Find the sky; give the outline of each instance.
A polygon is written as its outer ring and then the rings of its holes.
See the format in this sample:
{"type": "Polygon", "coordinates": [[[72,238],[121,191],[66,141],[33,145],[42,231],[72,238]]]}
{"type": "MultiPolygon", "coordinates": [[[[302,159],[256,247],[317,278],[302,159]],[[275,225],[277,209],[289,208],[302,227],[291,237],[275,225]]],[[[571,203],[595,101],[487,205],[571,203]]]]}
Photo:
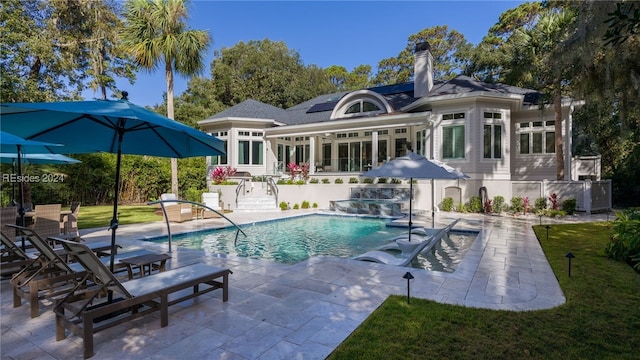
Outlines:
{"type": "MultiPolygon", "coordinates": [[[[362,64],[371,65],[373,73],[377,72],[377,65],[380,60],[396,56],[406,47],[409,36],[429,27],[444,25],[463,34],[471,44],[478,44],[504,11],[517,7],[524,1],[454,1],[232,1],[192,0],[189,4],[188,28],[208,31],[212,40],[205,57],[205,69],[201,75],[210,79],[210,64],[214,57],[214,51],[243,42],[266,39],[284,42],[289,49],[297,51],[305,65],[315,64],[323,69],[335,64],[343,66],[349,71],[362,64]]],[[[123,80],[117,80],[118,89],[127,91],[131,102],[145,106],[152,106],[162,102],[166,87],[163,70],[161,66],[153,72],[139,71],[134,86],[123,80]]],[[[188,79],[176,74],[174,90],[176,97],[186,89],[188,79]]],[[[99,95],[89,91],[84,93],[85,98],[92,99],[99,95]]]]}

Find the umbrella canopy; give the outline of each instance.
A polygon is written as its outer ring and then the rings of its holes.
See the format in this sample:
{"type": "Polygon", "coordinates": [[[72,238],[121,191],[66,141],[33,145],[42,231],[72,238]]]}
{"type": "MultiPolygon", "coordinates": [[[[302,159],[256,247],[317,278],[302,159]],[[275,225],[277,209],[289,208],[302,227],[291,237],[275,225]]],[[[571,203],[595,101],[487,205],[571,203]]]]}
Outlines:
{"type": "MultiPolygon", "coordinates": [[[[435,160],[431,160],[410,151],[407,155],[395,158],[379,167],[363,173],[362,176],[371,177],[385,177],[406,178],[410,178],[409,241],[411,240],[412,212],[413,188],[413,179],[464,179],[469,177],[465,174],[445,164],[435,160]]],[[[432,195],[432,228],[435,224],[433,211],[434,205],[434,200],[432,195]]]]}
{"type": "MultiPolygon", "coordinates": [[[[51,154],[55,153],[55,148],[61,147],[61,144],[50,143],[26,139],[8,132],[0,131],[0,151],[3,153],[15,153],[18,166],[18,179],[22,179],[22,158],[25,153],[36,153],[51,154]]],[[[24,189],[23,184],[20,180],[20,198],[18,211],[21,221],[20,225],[24,225],[24,217],[25,213],[24,208],[24,189]]],[[[25,248],[24,237],[22,243],[22,248],[25,248]]],[[[0,128],[4,128],[2,125],[0,128]]],[[[1,123],[3,126],[4,122],[1,123]]]]}
{"type": "MultiPolygon", "coordinates": [[[[58,154],[51,154],[47,153],[41,154],[28,154],[22,153],[21,160],[22,164],[69,164],[80,163],[81,161],[72,158],[64,155],[58,154]]],[[[0,163],[15,163],[18,159],[18,153],[0,153],[0,163]]]]}
{"type": "Polygon", "coordinates": [[[70,154],[77,153],[107,152],[117,154],[115,192],[113,215],[110,225],[112,232],[111,270],[113,270],[116,243],[117,215],[121,154],[131,154],[178,158],[225,154],[223,142],[219,139],[124,100],[113,101],[105,100],[89,101],[36,103],[0,103],[1,125],[3,129],[31,140],[54,141],[65,145],[65,152],[70,154]]]}

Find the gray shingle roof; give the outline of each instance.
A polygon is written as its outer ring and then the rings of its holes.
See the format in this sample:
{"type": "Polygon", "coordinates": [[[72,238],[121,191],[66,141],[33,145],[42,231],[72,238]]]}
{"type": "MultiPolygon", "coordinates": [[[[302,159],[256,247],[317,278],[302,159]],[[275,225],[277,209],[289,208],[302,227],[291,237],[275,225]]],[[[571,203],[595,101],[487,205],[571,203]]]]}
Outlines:
{"type": "MultiPolygon", "coordinates": [[[[290,125],[296,125],[327,122],[337,101],[350,92],[341,92],[321,95],[291,107],[286,110],[251,99],[245,101],[212,116],[207,119],[215,119],[233,117],[271,119],[290,125]],[[319,108],[323,111],[315,111],[319,108]],[[308,111],[315,106],[314,110],[308,111]]],[[[461,75],[447,81],[437,81],[427,97],[433,97],[478,92],[484,92],[500,94],[516,94],[525,96],[524,101],[525,105],[535,105],[542,95],[539,91],[502,84],[493,84],[482,82],[467,76],[461,75]]],[[[378,93],[385,97],[396,111],[418,100],[413,95],[413,82],[375,87],[367,89],[378,93]]]]}

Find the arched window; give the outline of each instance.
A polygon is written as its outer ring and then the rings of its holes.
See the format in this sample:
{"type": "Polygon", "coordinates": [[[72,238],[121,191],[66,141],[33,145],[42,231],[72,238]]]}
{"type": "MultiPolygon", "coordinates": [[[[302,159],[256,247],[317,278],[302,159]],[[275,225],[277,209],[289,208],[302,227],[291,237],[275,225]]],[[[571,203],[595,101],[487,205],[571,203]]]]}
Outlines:
{"type": "Polygon", "coordinates": [[[371,102],[367,101],[359,101],[349,106],[345,112],[345,114],[356,114],[366,112],[379,111],[380,107],[377,105],[371,102]]]}
{"type": "Polygon", "coordinates": [[[338,102],[331,116],[332,119],[372,115],[384,113],[391,113],[393,110],[384,97],[379,94],[366,90],[359,90],[346,96],[338,102]]]}

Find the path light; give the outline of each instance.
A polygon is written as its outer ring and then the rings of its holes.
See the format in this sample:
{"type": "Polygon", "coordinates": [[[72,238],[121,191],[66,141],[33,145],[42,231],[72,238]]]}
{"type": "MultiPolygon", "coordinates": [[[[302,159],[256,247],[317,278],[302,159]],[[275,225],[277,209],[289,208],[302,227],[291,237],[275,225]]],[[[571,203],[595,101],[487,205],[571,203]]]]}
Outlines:
{"type": "Polygon", "coordinates": [[[569,252],[565,255],[568,259],[568,276],[571,277],[571,259],[576,257],[570,252],[569,252]]]}
{"type": "Polygon", "coordinates": [[[414,279],[414,277],[410,272],[406,272],[403,277],[405,279],[407,279],[407,303],[410,304],[410,280],[414,279]]]}
{"type": "Polygon", "coordinates": [[[539,214],[539,224],[542,225],[542,220],[543,214],[539,214]]]}
{"type": "Polygon", "coordinates": [[[549,232],[550,226],[548,225],[545,226],[546,232],[546,239],[548,242],[549,236],[549,232]]]}

